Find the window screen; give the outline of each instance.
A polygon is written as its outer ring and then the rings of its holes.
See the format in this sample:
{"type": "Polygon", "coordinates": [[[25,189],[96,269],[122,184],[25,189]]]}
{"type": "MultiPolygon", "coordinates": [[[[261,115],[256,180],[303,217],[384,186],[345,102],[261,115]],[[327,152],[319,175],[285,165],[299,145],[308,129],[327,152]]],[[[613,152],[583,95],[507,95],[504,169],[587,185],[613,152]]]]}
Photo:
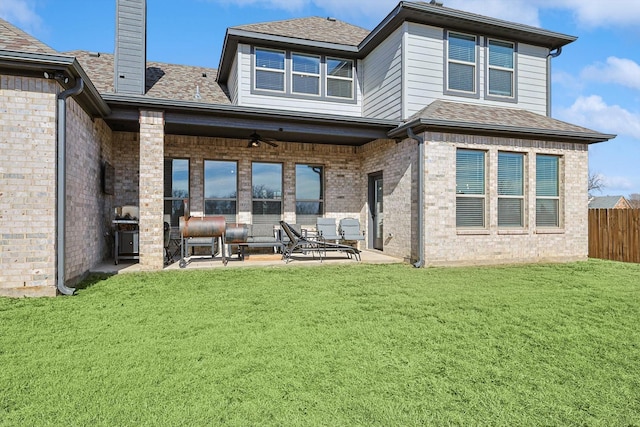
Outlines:
{"type": "Polygon", "coordinates": [[[328,97],[353,98],[353,91],[354,87],[353,76],[353,61],[341,59],[327,58],[326,60],[327,72],[327,87],[326,89],[328,97]]]}
{"type": "Polygon", "coordinates": [[[523,167],[524,163],[524,155],[520,153],[508,153],[500,152],[498,155],[498,226],[503,227],[524,227],[524,171],[523,167]]]}
{"type": "Polygon", "coordinates": [[[285,52],[262,49],[255,49],[255,88],[260,89],[279,91],[284,91],[285,65],[285,52]]]}
{"type": "Polygon", "coordinates": [[[475,93],[476,89],[475,77],[476,75],[476,37],[468,35],[449,33],[448,38],[448,72],[447,81],[448,89],[451,90],[475,93]]]}
{"type": "Polygon", "coordinates": [[[489,94],[499,96],[510,97],[514,97],[514,44],[506,42],[490,40],[488,44],[489,48],[489,60],[488,67],[489,77],[488,81],[489,87],[489,94]]]}
{"type": "Polygon", "coordinates": [[[485,152],[473,150],[458,149],[456,159],[456,225],[459,227],[485,227],[485,152]]]}
{"type": "Polygon", "coordinates": [[[536,155],[536,225],[543,227],[559,227],[559,207],[560,203],[559,194],[559,159],[557,156],[543,155],[536,155]]]}
{"type": "Polygon", "coordinates": [[[320,95],[320,57],[300,54],[292,54],[292,92],[297,93],[315,95],[320,95]]]}

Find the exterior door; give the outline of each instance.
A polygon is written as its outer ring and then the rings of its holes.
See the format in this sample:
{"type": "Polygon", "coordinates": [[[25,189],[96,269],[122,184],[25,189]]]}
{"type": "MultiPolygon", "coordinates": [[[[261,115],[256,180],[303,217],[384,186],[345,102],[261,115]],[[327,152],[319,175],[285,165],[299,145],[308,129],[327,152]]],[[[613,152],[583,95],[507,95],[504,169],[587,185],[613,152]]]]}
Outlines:
{"type": "Polygon", "coordinates": [[[383,221],[384,217],[383,212],[383,179],[382,172],[369,176],[369,203],[371,227],[371,243],[372,249],[383,250],[383,221]]]}

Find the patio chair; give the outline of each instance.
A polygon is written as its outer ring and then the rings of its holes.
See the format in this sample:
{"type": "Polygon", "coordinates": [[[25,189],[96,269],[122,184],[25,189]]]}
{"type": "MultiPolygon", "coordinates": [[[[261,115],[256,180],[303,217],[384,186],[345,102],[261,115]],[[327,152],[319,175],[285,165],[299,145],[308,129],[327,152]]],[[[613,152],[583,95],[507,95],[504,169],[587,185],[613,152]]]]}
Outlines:
{"type": "Polygon", "coordinates": [[[320,260],[322,263],[323,253],[326,259],[326,252],[342,252],[346,253],[348,258],[352,256],[358,261],[360,261],[360,250],[352,246],[312,239],[304,237],[293,229],[290,225],[283,221],[280,221],[281,228],[288,238],[289,242],[285,247],[283,251],[283,258],[288,264],[294,252],[300,252],[304,253],[311,252],[315,256],[316,250],[319,254],[320,260]]]}
{"type": "Polygon", "coordinates": [[[316,223],[317,234],[318,240],[323,241],[331,241],[336,242],[341,239],[341,236],[337,234],[336,229],[336,222],[334,218],[317,218],[316,223]]]}
{"type": "Polygon", "coordinates": [[[365,241],[364,231],[361,231],[360,226],[359,220],[355,218],[342,218],[339,223],[339,231],[341,235],[341,240],[354,241],[365,241]]]}
{"type": "Polygon", "coordinates": [[[282,250],[282,258],[287,263],[291,260],[291,256],[295,252],[306,254],[310,251],[315,259],[315,252],[318,252],[321,258],[321,255],[315,242],[309,240],[301,234],[303,233],[297,230],[294,226],[283,221],[280,221],[280,226],[282,234],[282,242],[284,246],[282,250]]]}

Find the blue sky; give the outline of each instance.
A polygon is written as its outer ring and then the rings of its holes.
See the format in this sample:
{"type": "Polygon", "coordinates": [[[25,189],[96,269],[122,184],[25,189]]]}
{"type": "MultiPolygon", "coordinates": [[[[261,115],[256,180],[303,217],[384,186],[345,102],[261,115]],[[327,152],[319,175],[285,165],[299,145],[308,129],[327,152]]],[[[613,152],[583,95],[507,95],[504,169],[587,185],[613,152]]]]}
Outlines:
{"type": "MultiPolygon", "coordinates": [[[[599,195],[627,195],[640,192],[640,40],[640,0],[444,0],[445,6],[535,26],[580,37],[577,41],[566,47],[561,56],[553,60],[553,117],[617,136],[615,140],[590,146],[590,172],[601,176],[606,188],[599,195]]],[[[226,27],[244,24],[309,16],[331,16],[372,30],[398,3],[394,0],[148,0],[148,60],[217,68],[226,27]]],[[[114,48],[114,26],[115,0],[0,0],[0,16],[61,52],[78,49],[113,53],[114,48]]]]}

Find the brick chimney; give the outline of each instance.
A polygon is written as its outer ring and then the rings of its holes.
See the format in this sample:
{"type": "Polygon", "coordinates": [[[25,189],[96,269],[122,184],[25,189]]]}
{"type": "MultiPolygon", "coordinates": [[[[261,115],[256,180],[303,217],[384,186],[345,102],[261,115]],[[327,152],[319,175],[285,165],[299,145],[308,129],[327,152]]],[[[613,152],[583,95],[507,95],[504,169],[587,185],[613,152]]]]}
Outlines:
{"type": "Polygon", "coordinates": [[[116,93],[141,95],[145,94],[146,54],[146,0],[116,0],[116,18],[114,76],[114,88],[116,93]]]}

